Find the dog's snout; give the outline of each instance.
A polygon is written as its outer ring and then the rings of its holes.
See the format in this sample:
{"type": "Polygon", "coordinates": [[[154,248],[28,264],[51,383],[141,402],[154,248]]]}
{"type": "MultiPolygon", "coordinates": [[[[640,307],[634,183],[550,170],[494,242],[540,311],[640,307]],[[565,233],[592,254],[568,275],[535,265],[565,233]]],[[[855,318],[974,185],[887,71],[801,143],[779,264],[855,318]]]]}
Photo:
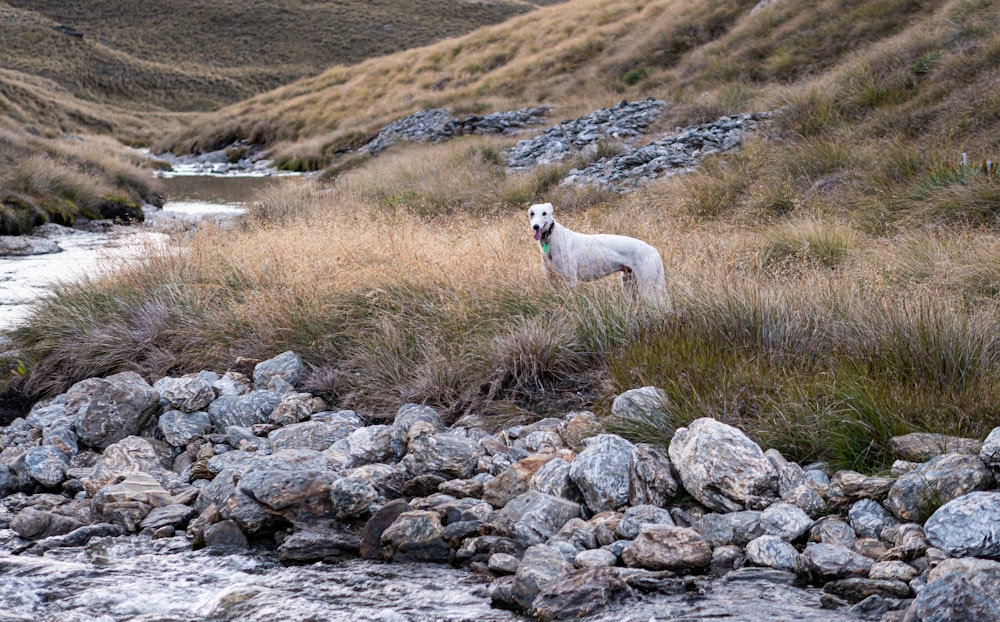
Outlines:
{"type": "Polygon", "coordinates": [[[539,229],[539,225],[537,223],[532,225],[532,228],[535,230],[539,229]]]}

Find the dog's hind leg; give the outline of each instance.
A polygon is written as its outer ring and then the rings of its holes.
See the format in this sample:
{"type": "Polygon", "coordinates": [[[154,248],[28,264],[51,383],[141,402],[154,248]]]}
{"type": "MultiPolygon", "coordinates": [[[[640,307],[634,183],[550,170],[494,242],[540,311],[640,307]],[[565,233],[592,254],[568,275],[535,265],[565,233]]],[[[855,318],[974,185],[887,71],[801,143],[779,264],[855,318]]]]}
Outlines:
{"type": "Polygon", "coordinates": [[[621,271],[622,285],[623,289],[628,292],[637,297],[639,292],[639,285],[638,280],[634,271],[630,266],[623,266],[621,271]]]}

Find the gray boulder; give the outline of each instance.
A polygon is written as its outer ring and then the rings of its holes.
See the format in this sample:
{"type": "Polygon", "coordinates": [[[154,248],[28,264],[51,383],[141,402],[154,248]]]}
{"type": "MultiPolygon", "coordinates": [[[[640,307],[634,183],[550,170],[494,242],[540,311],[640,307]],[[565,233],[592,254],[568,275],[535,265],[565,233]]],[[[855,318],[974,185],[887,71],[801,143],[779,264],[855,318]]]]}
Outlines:
{"type": "Polygon", "coordinates": [[[896,456],[907,461],[922,463],[944,454],[955,453],[971,455],[979,455],[983,443],[977,440],[932,433],[912,433],[890,438],[888,443],[890,451],[896,456]]]}
{"type": "Polygon", "coordinates": [[[74,418],[74,426],[79,440],[90,446],[103,449],[129,436],[138,434],[144,429],[159,406],[160,396],[142,377],[133,372],[123,372],[104,378],[92,378],[75,383],[66,393],[66,414],[74,418]]]}
{"type": "Polygon", "coordinates": [[[746,560],[755,565],[794,572],[801,574],[806,564],[802,555],[786,540],[774,535],[764,535],[750,541],[746,547],[746,560]]]}
{"type": "Polygon", "coordinates": [[[566,445],[574,452],[581,452],[585,447],[584,440],[605,433],[606,429],[594,413],[589,411],[570,412],[559,425],[558,430],[566,445]]]}
{"type": "Polygon", "coordinates": [[[634,592],[624,577],[622,569],[605,566],[593,567],[562,577],[541,588],[532,603],[529,613],[540,622],[551,622],[557,620],[578,620],[592,613],[634,598],[634,592]]]}
{"type": "Polygon", "coordinates": [[[195,440],[200,438],[211,430],[211,423],[208,413],[203,411],[195,411],[189,412],[178,410],[170,410],[159,416],[158,427],[166,441],[174,447],[183,447],[195,440]]]}
{"type": "Polygon", "coordinates": [[[42,445],[27,452],[24,457],[24,466],[28,475],[41,485],[50,488],[58,485],[65,480],[67,471],[70,467],[70,460],[68,455],[54,445],[42,445]]]}
{"type": "Polygon", "coordinates": [[[337,476],[329,471],[312,469],[302,469],[286,470],[263,466],[251,468],[239,481],[238,490],[256,501],[269,512],[281,515],[294,524],[304,524],[317,519],[334,517],[336,513],[331,495],[331,488],[337,476]]]}
{"type": "Polygon", "coordinates": [[[335,481],[330,488],[331,499],[338,519],[349,519],[358,518],[369,514],[373,503],[378,499],[379,493],[371,484],[361,477],[343,477],[335,481]]]}
{"type": "Polygon", "coordinates": [[[857,535],[853,527],[847,522],[836,516],[829,516],[818,520],[810,530],[809,539],[812,542],[816,542],[828,544],[835,544],[849,548],[853,548],[857,535]]]}
{"type": "Polygon", "coordinates": [[[245,549],[248,545],[248,540],[236,522],[232,520],[226,519],[207,526],[204,530],[203,536],[205,546],[210,549],[226,551],[245,549]]]}
{"type": "Polygon", "coordinates": [[[648,386],[626,391],[615,397],[612,403],[611,412],[611,420],[615,426],[627,429],[633,429],[651,425],[662,426],[670,422],[670,415],[669,410],[670,400],[662,389],[652,386],[648,386]]]}
{"type": "Polygon", "coordinates": [[[222,395],[210,404],[207,411],[213,427],[218,431],[225,431],[229,426],[249,427],[267,422],[269,417],[281,401],[281,394],[267,390],[256,390],[249,393],[236,395],[222,395]]]}
{"type": "Polygon", "coordinates": [[[619,558],[611,551],[607,549],[601,548],[599,549],[592,549],[580,551],[574,558],[574,565],[580,568],[589,568],[615,566],[619,558]]]}
{"type": "MultiPolygon", "coordinates": [[[[512,464],[497,476],[484,483],[482,499],[497,508],[505,506],[511,499],[522,494],[527,491],[534,477],[550,462],[554,461],[558,456],[553,453],[531,455],[512,464]]],[[[539,488],[533,488],[557,496],[564,496],[551,490],[543,490],[539,488]]],[[[560,483],[557,478],[551,487],[558,489],[560,483]]],[[[569,463],[563,460],[566,465],[566,472],[568,476],[569,463]]]]}
{"type": "Polygon", "coordinates": [[[529,491],[511,500],[503,509],[496,511],[489,521],[498,534],[531,545],[543,543],[553,536],[569,521],[580,516],[581,512],[580,505],[574,502],[535,491],[529,491]]]}
{"type": "Polygon", "coordinates": [[[154,531],[162,527],[171,526],[182,530],[191,520],[197,516],[197,511],[191,506],[179,503],[172,503],[156,507],[153,507],[149,514],[142,521],[140,526],[144,529],[149,529],[154,531]]]}
{"type": "Polygon", "coordinates": [[[339,422],[319,421],[309,421],[288,425],[270,432],[267,436],[275,450],[288,449],[310,449],[323,452],[336,442],[344,438],[354,430],[348,429],[339,422]]]}
{"type": "Polygon", "coordinates": [[[973,492],[949,501],[934,512],[924,525],[924,530],[930,543],[953,556],[966,557],[1000,558],[1000,532],[997,528],[1000,523],[1000,492],[973,492]]]}
{"type": "Polygon", "coordinates": [[[282,399],[268,417],[269,423],[279,426],[285,426],[295,424],[310,419],[313,413],[314,399],[313,394],[302,392],[287,392],[282,395],[282,399]]]}
{"type": "Polygon", "coordinates": [[[8,527],[22,537],[33,540],[41,540],[47,538],[66,535],[84,526],[84,520],[89,520],[89,516],[75,516],[52,509],[47,509],[40,507],[25,507],[14,516],[8,527]]]}
{"type": "Polygon", "coordinates": [[[789,503],[780,502],[770,506],[761,513],[760,520],[761,528],[765,535],[773,535],[790,542],[795,540],[804,534],[813,526],[814,522],[802,509],[789,503]]]}
{"type": "MultiPolygon", "coordinates": [[[[511,585],[509,595],[509,600],[501,601],[499,604],[522,611],[529,611],[533,602],[541,590],[561,580],[573,572],[574,567],[559,550],[551,546],[543,545],[536,545],[530,547],[525,551],[511,585]]],[[[495,603],[499,594],[494,590],[493,596],[495,603]]]]}
{"type": "Polygon", "coordinates": [[[543,493],[576,501],[582,500],[579,490],[573,482],[570,475],[571,463],[561,458],[555,458],[546,462],[534,474],[528,484],[529,489],[536,490],[543,493]]]}
{"type": "Polygon", "coordinates": [[[630,470],[630,481],[629,502],[632,506],[646,504],[664,507],[673,499],[677,492],[678,484],[674,476],[673,468],[665,451],[651,445],[642,443],[635,446],[632,453],[632,460],[630,470]]]}
{"type": "Polygon", "coordinates": [[[849,522],[858,537],[879,538],[884,530],[899,523],[879,502],[869,499],[861,499],[852,505],[848,513],[849,522]]]}
{"type": "Polygon", "coordinates": [[[651,505],[639,505],[628,508],[616,527],[616,533],[621,539],[632,540],[636,538],[643,527],[648,524],[662,524],[674,526],[674,522],[668,510],[651,505]]]}
{"type": "Polygon", "coordinates": [[[932,622],[958,620],[979,621],[1000,620],[1000,564],[986,560],[945,560],[931,571],[927,585],[921,589],[903,617],[903,622],[932,622]]]}
{"type": "Polygon", "coordinates": [[[712,550],[708,543],[693,529],[661,524],[648,524],[643,526],[636,538],[622,552],[622,560],[628,567],[638,567],[654,570],[694,570],[708,567],[712,559],[712,550]]]}
{"type": "Polygon", "coordinates": [[[99,520],[120,526],[127,532],[135,532],[153,508],[171,505],[176,501],[162,486],[158,481],[146,473],[135,472],[127,475],[122,481],[104,487],[94,495],[91,503],[93,515],[99,520]]]}
{"type": "Polygon", "coordinates": [[[469,478],[475,473],[479,457],[477,444],[466,437],[453,433],[439,433],[420,436],[411,440],[408,446],[408,451],[400,463],[412,477],[431,474],[442,476],[446,479],[458,479],[469,478]]]}
{"type": "Polygon", "coordinates": [[[980,452],[980,458],[984,463],[993,468],[1000,468],[1000,426],[992,430],[983,443],[980,452]]]}
{"type": "Polygon", "coordinates": [[[263,505],[237,486],[241,481],[239,473],[231,469],[225,469],[216,475],[207,486],[201,489],[195,508],[203,515],[213,513],[224,519],[234,520],[244,532],[251,535],[265,531],[281,521],[278,513],[266,510],[263,505]]]}
{"type": "Polygon", "coordinates": [[[748,511],[735,512],[722,514],[712,513],[705,515],[695,523],[694,527],[712,547],[732,544],[743,546],[754,539],[764,534],[761,525],[761,511],[748,511]]]}
{"type": "Polygon", "coordinates": [[[445,431],[445,426],[440,416],[432,407],[416,404],[405,404],[399,408],[393,421],[391,439],[393,449],[397,456],[401,457],[406,453],[409,442],[409,434],[410,428],[414,423],[421,422],[430,425],[435,432],[445,431]]]}
{"type": "Polygon", "coordinates": [[[977,456],[962,454],[946,454],[935,458],[913,471],[903,474],[891,488],[885,502],[886,507],[897,516],[908,522],[923,522],[942,504],[973,491],[986,489],[994,483],[991,472],[977,456]]]}
{"type": "Polygon", "coordinates": [[[80,478],[89,497],[93,497],[103,488],[121,477],[138,472],[150,475],[168,490],[180,487],[179,477],[162,466],[159,456],[155,448],[148,439],[134,436],[123,439],[108,447],[94,465],[90,473],[80,478]]]}
{"type": "Polygon", "coordinates": [[[616,435],[602,434],[590,440],[585,449],[571,462],[570,477],[580,490],[589,509],[595,513],[619,508],[629,503],[630,482],[630,470],[634,445],[628,441],[616,435]]]}
{"type": "Polygon", "coordinates": [[[220,379],[217,373],[204,371],[196,374],[189,374],[178,378],[170,377],[164,377],[154,383],[153,387],[164,401],[173,409],[184,412],[193,412],[205,409],[217,396],[212,384],[220,379]]]}
{"type": "Polygon", "coordinates": [[[307,375],[308,371],[300,357],[292,351],[287,351],[277,356],[259,363],[253,369],[253,380],[255,388],[277,390],[282,393],[288,392],[283,389],[287,386],[296,387],[304,381],[307,375]]]}
{"type": "Polygon", "coordinates": [[[299,564],[320,561],[334,563],[356,558],[359,552],[359,536],[339,523],[322,522],[309,525],[296,531],[284,540],[278,548],[278,557],[284,564],[299,564]]]}
{"type": "Polygon", "coordinates": [[[827,580],[846,578],[854,576],[862,577],[867,575],[874,562],[870,559],[844,546],[820,543],[809,543],[803,553],[811,570],[822,579],[827,580]]]}
{"type": "Polygon", "coordinates": [[[436,512],[416,510],[401,513],[395,520],[381,535],[382,554],[384,559],[396,562],[426,562],[447,563],[450,549],[444,538],[444,529],[436,512]]]}
{"type": "Polygon", "coordinates": [[[777,474],[775,468],[765,456],[761,448],[738,429],[709,418],[694,420],[687,428],[681,428],[676,431],[669,446],[669,454],[671,461],[679,473],[684,488],[704,505],[717,511],[734,512],[760,504],[760,497],[771,497],[777,494],[777,474]]]}
{"type": "Polygon", "coordinates": [[[358,428],[331,446],[331,450],[343,452],[347,457],[346,468],[352,468],[365,465],[392,462],[395,456],[391,441],[392,427],[387,425],[372,425],[358,428]]]}

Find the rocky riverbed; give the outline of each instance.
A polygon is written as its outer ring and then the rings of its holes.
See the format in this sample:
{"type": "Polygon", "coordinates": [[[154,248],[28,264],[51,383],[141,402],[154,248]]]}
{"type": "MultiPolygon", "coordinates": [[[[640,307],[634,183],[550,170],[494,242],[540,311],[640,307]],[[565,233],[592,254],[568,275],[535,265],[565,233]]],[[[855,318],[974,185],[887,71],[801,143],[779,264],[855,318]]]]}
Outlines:
{"type": "Polygon", "coordinates": [[[299,357],[290,351],[263,362],[242,361],[239,369],[147,381],[129,372],[83,381],[0,430],[0,532],[5,538],[0,559],[1,598],[14,619],[78,619],[52,603],[85,599],[78,585],[90,585],[113,606],[105,619],[267,619],[268,614],[304,620],[326,609],[336,619],[616,619],[760,619],[764,620],[1000,620],[1000,497],[994,473],[1000,465],[1000,427],[983,440],[920,434],[894,438],[891,449],[900,457],[892,476],[878,477],[789,462],[773,449],[764,450],[739,430],[712,419],[699,419],[673,433],[663,447],[633,443],[606,430],[608,424],[655,416],[665,407],[662,391],[646,386],[617,396],[608,421],[584,411],[490,433],[468,419],[448,424],[430,407],[403,403],[395,414],[333,410],[322,398],[300,390],[308,372],[299,357]],[[189,575],[168,580],[183,596],[169,615],[137,605],[147,594],[150,574],[181,559],[189,575]],[[361,600],[382,590],[383,604],[350,604],[351,584],[361,600]],[[443,610],[406,608],[411,600],[441,604],[443,610]],[[120,581],[95,578],[102,564],[120,581]],[[447,585],[447,597],[434,598],[434,585],[447,585]],[[358,607],[357,616],[336,607],[358,607]]]}

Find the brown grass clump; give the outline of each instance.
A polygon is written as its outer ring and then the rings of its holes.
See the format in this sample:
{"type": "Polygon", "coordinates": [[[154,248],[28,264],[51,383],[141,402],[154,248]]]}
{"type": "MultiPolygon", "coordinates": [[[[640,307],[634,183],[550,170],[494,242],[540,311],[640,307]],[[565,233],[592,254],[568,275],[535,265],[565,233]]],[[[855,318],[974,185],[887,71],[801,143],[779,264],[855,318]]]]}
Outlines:
{"type": "Polygon", "coordinates": [[[29,135],[14,129],[0,127],[0,233],[7,235],[26,233],[31,227],[50,222],[71,225],[80,217],[91,218],[142,219],[141,204],[162,204],[162,187],[143,165],[146,159],[137,153],[123,152],[119,146],[111,141],[97,138],[85,140],[77,137],[50,139],[29,135]]]}

